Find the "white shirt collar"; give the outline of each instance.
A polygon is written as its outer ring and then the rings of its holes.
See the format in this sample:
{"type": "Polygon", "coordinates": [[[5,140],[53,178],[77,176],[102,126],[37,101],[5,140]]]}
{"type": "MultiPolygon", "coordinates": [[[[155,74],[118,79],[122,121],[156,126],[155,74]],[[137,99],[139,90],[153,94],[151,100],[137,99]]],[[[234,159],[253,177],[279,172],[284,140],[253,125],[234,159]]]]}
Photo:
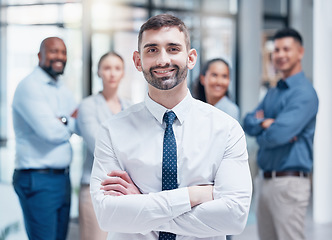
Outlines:
{"type": "Polygon", "coordinates": [[[191,95],[189,90],[188,89],[186,97],[172,109],[168,109],[151,99],[149,95],[147,94],[144,101],[147,108],[160,124],[163,124],[163,117],[166,111],[172,111],[176,114],[177,118],[181,125],[182,125],[189,111],[192,104],[193,99],[191,95]]]}

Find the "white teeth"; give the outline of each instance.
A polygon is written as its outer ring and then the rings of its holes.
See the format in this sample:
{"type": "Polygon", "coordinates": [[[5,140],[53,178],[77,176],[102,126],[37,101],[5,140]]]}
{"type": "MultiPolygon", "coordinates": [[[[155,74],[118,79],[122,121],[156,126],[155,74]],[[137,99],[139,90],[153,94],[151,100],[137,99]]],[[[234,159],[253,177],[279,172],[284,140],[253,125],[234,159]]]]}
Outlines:
{"type": "Polygon", "coordinates": [[[58,66],[62,66],[64,64],[61,62],[56,62],[55,65],[58,66]]]}
{"type": "Polygon", "coordinates": [[[167,70],[163,70],[165,71],[155,71],[158,73],[166,73],[170,71],[167,70]]]}

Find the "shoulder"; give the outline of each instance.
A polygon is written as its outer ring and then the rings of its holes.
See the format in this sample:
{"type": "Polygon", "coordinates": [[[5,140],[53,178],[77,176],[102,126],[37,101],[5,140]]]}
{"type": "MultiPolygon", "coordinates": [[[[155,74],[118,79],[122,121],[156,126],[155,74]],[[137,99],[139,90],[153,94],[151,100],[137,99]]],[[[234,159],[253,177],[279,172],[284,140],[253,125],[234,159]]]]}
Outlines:
{"type": "Polygon", "coordinates": [[[114,115],[105,122],[103,123],[106,125],[115,125],[120,126],[118,125],[128,124],[128,122],[141,122],[143,121],[142,118],[147,115],[147,110],[145,106],[144,102],[140,102],[142,103],[134,104],[127,108],[115,115],[114,115]]]}
{"type": "Polygon", "coordinates": [[[16,88],[15,92],[14,99],[18,97],[20,98],[23,97],[34,98],[39,95],[42,94],[42,91],[40,91],[41,86],[41,82],[39,81],[40,77],[41,76],[37,76],[38,74],[38,72],[36,68],[35,70],[28,75],[19,82],[16,88]]]}
{"type": "Polygon", "coordinates": [[[211,105],[207,103],[205,103],[199,100],[194,99],[194,104],[193,109],[194,113],[193,114],[198,116],[208,122],[216,122],[233,125],[235,121],[236,123],[237,121],[223,111],[222,111],[216,107],[211,105]]]}
{"type": "Polygon", "coordinates": [[[120,99],[123,109],[126,109],[132,105],[134,104],[129,100],[125,98],[120,98],[120,99]]]}
{"type": "Polygon", "coordinates": [[[88,114],[92,113],[96,111],[96,109],[100,107],[102,103],[101,104],[99,100],[98,102],[99,95],[98,97],[98,94],[94,94],[96,95],[91,95],[84,98],[81,102],[78,107],[78,116],[86,114],[88,114]]]}
{"type": "Polygon", "coordinates": [[[294,98],[296,98],[306,100],[313,100],[317,99],[318,101],[318,97],[316,92],[311,82],[306,77],[302,77],[300,83],[292,87],[292,92],[291,96],[294,98]]]}
{"type": "Polygon", "coordinates": [[[241,136],[245,135],[244,134],[243,130],[239,122],[235,118],[221,110],[209,104],[196,100],[196,101],[192,110],[193,125],[194,125],[200,128],[200,132],[204,127],[206,132],[212,132],[216,135],[223,133],[225,137],[241,136]]]}
{"type": "Polygon", "coordinates": [[[99,96],[98,95],[100,94],[93,94],[95,95],[91,95],[84,98],[81,102],[80,106],[95,104],[96,103],[99,96]]]}

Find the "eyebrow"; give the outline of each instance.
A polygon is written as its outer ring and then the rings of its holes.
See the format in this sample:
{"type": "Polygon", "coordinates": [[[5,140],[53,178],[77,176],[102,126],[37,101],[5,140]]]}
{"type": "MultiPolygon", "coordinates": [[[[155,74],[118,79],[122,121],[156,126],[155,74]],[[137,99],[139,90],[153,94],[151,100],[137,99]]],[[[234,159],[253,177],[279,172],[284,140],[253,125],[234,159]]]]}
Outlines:
{"type": "MultiPolygon", "coordinates": [[[[153,43],[149,44],[150,43],[146,44],[145,44],[143,48],[154,47],[158,46],[158,44],[153,43]]],[[[168,43],[167,46],[180,46],[181,48],[182,45],[178,43],[168,43]]]]}

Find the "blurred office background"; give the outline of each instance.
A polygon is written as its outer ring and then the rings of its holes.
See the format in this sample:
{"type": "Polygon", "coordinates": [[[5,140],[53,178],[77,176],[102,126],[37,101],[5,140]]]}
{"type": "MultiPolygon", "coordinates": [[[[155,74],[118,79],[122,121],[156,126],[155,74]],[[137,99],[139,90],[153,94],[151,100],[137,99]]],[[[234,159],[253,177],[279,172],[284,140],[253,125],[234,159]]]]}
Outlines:
{"type": "MultiPolygon", "coordinates": [[[[190,29],[192,46],[198,50],[199,61],[188,77],[188,87],[190,88],[198,75],[202,62],[215,57],[222,57],[229,61],[232,70],[231,75],[232,80],[230,90],[231,97],[240,107],[242,116],[254,108],[265,93],[267,88],[274,85],[278,78],[270,61],[270,57],[273,46],[271,37],[277,29],[288,26],[293,27],[300,31],[304,39],[305,55],[303,62],[303,69],[316,88],[320,99],[320,104],[315,141],[315,162],[313,182],[313,199],[311,221],[315,224],[332,224],[332,173],[331,149],[332,137],[332,124],[328,122],[332,116],[331,73],[332,59],[332,1],[328,0],[0,0],[0,170],[0,233],[7,226],[11,225],[18,228],[20,233],[13,234],[7,239],[21,239],[25,237],[20,207],[11,185],[11,179],[14,167],[15,151],[15,138],[12,124],[11,105],[14,92],[17,85],[38,63],[37,55],[41,41],[46,37],[53,36],[61,37],[67,45],[68,59],[64,77],[65,83],[72,91],[77,101],[100,90],[103,85],[97,75],[97,63],[101,55],[110,50],[116,51],[124,57],[126,74],[119,91],[121,96],[125,97],[136,103],[142,101],[146,92],[146,84],[142,74],[135,69],[132,60],[132,54],[137,48],[137,39],[139,28],[149,17],[161,13],[171,13],[181,18],[190,29]]],[[[79,136],[73,136],[71,140],[74,151],[74,157],[71,167],[71,175],[73,186],[72,219],[76,219],[78,214],[78,191],[83,157],[83,143],[79,136]]],[[[248,138],[249,159],[253,177],[257,174],[256,159],[257,146],[253,138],[248,138]]],[[[254,216],[250,216],[248,224],[255,224],[254,216]]]]}

